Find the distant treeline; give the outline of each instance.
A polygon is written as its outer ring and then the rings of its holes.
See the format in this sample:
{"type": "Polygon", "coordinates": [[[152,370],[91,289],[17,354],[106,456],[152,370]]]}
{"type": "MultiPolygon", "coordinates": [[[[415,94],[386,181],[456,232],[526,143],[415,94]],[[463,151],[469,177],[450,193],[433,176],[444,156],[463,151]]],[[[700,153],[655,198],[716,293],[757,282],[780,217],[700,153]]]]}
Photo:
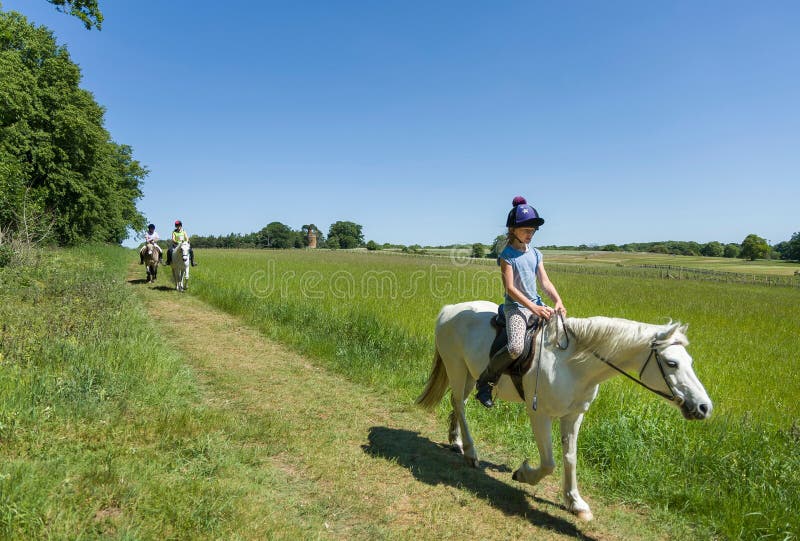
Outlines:
{"type": "Polygon", "coordinates": [[[330,226],[327,238],[315,224],[305,224],[298,231],[280,222],[272,222],[257,232],[245,234],[231,233],[227,235],[213,236],[191,235],[192,246],[196,248],[267,248],[274,249],[303,248],[308,247],[311,237],[315,237],[317,247],[324,248],[355,248],[364,246],[364,240],[361,225],[346,221],[338,221],[330,226]]]}
{"type": "Polygon", "coordinates": [[[729,243],[725,244],[715,241],[702,244],[692,241],[663,241],[639,243],[596,245],[562,246],[541,246],[542,249],[589,251],[631,252],[641,252],[678,255],[754,259],[765,259],[800,260],[800,233],[795,233],[789,241],[784,241],[771,246],[762,238],[755,235],[749,235],[740,243],[729,243]]]}
{"type": "MultiPolygon", "coordinates": [[[[362,226],[351,222],[337,222],[331,225],[327,238],[312,224],[302,226],[299,231],[279,222],[272,222],[258,232],[246,234],[231,233],[219,236],[192,236],[193,247],[224,248],[306,248],[309,244],[309,230],[316,234],[317,248],[366,248],[370,250],[390,249],[415,254],[423,254],[446,249],[463,251],[468,250],[471,257],[479,258],[488,257],[495,258],[505,245],[506,235],[497,236],[491,244],[456,244],[444,246],[429,246],[393,244],[379,244],[371,240],[365,243],[361,232],[362,226]]],[[[594,245],[545,245],[538,248],[553,250],[628,252],[751,259],[769,259],[800,260],[800,233],[795,233],[789,240],[770,246],[766,240],[754,234],[750,234],[740,243],[723,243],[716,241],[701,243],[690,241],[661,241],[637,243],[594,245]]]]}
{"type": "Polygon", "coordinates": [[[587,251],[635,252],[645,252],[663,254],[694,256],[725,257],[734,258],[739,256],[742,248],[741,244],[735,243],[724,244],[714,241],[703,244],[692,241],[655,241],[657,242],[629,243],[620,245],[614,244],[599,245],[559,246],[552,245],[539,247],[545,249],[587,251]]]}

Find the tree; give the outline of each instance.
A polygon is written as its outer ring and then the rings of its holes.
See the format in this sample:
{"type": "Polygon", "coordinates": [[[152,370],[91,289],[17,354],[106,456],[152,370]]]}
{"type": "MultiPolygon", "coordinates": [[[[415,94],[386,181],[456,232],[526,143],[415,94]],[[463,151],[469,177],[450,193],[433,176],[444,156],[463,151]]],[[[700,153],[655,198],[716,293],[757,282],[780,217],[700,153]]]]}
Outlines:
{"type": "Polygon", "coordinates": [[[83,23],[86,29],[91,29],[93,26],[101,31],[103,17],[98,5],[97,0],[46,0],[51,4],[55,5],[57,10],[79,18],[83,23]]]}
{"type": "Polygon", "coordinates": [[[480,243],[474,243],[471,248],[471,258],[484,258],[486,253],[485,247],[480,243]]]}
{"type": "Polygon", "coordinates": [[[366,246],[367,250],[372,251],[380,250],[382,248],[373,240],[371,240],[367,242],[366,246]]]}
{"type": "Polygon", "coordinates": [[[766,240],[754,234],[750,234],[745,238],[741,244],[741,249],[739,257],[753,261],[760,258],[766,258],[770,252],[770,248],[766,240]]]}
{"type": "Polygon", "coordinates": [[[723,255],[726,258],[737,258],[741,250],[740,246],[734,243],[730,243],[725,245],[723,255]]]}
{"type": "Polygon", "coordinates": [[[779,251],[782,259],[800,261],[800,232],[795,232],[789,241],[785,241],[779,244],[781,248],[779,251]]]}
{"type": "Polygon", "coordinates": [[[65,47],[57,45],[51,32],[43,27],[33,27],[20,13],[0,11],[0,160],[0,228],[17,231],[22,208],[51,216],[53,221],[52,236],[59,244],[70,245],[91,241],[119,243],[127,237],[129,229],[142,230],[146,222],[134,204],[142,195],[141,184],[148,171],[133,159],[131,147],[114,143],[104,126],[104,110],[89,92],[79,88],[80,70],[71,60],[65,47]]]}
{"type": "Polygon", "coordinates": [[[715,241],[711,241],[702,246],[700,251],[701,255],[708,257],[719,257],[723,256],[724,252],[724,248],[720,242],[715,241]]]}
{"type": "Polygon", "coordinates": [[[489,254],[488,254],[490,258],[496,259],[505,247],[507,243],[507,235],[498,235],[491,244],[491,248],[489,254]]]}
{"type": "Polygon", "coordinates": [[[352,222],[346,221],[338,221],[330,226],[328,237],[328,244],[335,237],[338,242],[338,247],[345,249],[351,248],[355,248],[362,245],[364,241],[362,230],[362,226],[352,222]]]}
{"type": "Polygon", "coordinates": [[[278,222],[272,222],[258,232],[258,242],[259,246],[269,248],[276,248],[283,249],[293,247],[295,238],[295,234],[288,225],[278,222]]]}

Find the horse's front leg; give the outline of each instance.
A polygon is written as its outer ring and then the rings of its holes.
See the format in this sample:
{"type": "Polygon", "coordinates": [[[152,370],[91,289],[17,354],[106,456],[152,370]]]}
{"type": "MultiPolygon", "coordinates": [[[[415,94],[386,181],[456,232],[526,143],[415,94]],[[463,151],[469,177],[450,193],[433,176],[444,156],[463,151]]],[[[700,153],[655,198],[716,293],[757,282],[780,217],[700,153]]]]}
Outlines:
{"type": "Polygon", "coordinates": [[[526,459],[513,474],[512,479],[522,482],[534,485],[554,470],[555,464],[553,454],[551,430],[552,432],[552,421],[548,416],[534,412],[529,405],[528,409],[531,425],[537,445],[540,457],[540,466],[536,468],[531,467],[526,459]]]}
{"type": "Polygon", "coordinates": [[[583,417],[582,413],[561,418],[560,425],[564,469],[563,488],[563,495],[565,504],[568,510],[578,516],[578,518],[587,521],[592,520],[593,516],[589,506],[580,496],[577,483],[577,440],[583,417]]]}

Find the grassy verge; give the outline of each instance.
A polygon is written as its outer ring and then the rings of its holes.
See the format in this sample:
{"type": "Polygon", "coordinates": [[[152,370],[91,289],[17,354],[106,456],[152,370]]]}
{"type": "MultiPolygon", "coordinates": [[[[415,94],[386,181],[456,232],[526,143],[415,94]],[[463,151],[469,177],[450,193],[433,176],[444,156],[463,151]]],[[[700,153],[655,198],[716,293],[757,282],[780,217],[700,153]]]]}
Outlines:
{"type": "MultiPolygon", "coordinates": [[[[715,417],[707,423],[689,423],[655,398],[621,380],[605,385],[585,422],[579,449],[584,481],[589,480],[594,492],[651,509],[675,533],[692,526],[699,537],[796,539],[799,529],[794,510],[800,507],[800,458],[794,450],[800,441],[797,405],[800,391],[789,384],[797,368],[800,292],[793,289],[654,279],[610,275],[592,276],[550,272],[572,312],[576,317],[600,314],[652,322],[674,319],[690,322],[691,351],[697,362],[696,370],[715,401],[715,417]]],[[[433,319],[442,304],[478,298],[500,298],[498,273],[485,267],[391,256],[297,252],[204,252],[203,264],[193,276],[192,291],[209,302],[239,316],[272,336],[326,361],[329,366],[356,381],[389,390],[408,402],[420,391],[430,367],[433,319]]],[[[497,442],[522,457],[536,454],[525,416],[519,406],[505,404],[489,413],[470,406],[470,420],[481,441],[497,442]]]]}
{"type": "Polygon", "coordinates": [[[290,431],[275,417],[212,407],[202,402],[196,378],[175,352],[176,342],[161,335],[123,279],[132,256],[129,250],[100,246],[91,249],[49,252],[36,266],[0,268],[0,539],[77,539],[81,538],[162,539],[230,538],[242,530],[242,523],[260,524],[268,532],[299,533],[285,517],[268,510],[258,511],[239,505],[246,496],[282,479],[271,470],[258,467],[266,458],[281,451],[280,434],[290,431]]]}

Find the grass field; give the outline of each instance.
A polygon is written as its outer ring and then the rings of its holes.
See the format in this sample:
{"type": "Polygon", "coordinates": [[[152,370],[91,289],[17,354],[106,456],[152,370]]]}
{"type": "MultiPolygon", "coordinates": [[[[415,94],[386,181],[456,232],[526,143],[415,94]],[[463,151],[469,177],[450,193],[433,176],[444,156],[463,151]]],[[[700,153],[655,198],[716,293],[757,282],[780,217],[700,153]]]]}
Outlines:
{"type": "MultiPolygon", "coordinates": [[[[543,250],[547,261],[580,265],[604,265],[637,267],[644,265],[671,266],[764,276],[793,276],[800,273],[800,264],[796,262],[763,259],[752,261],[735,258],[675,255],[637,252],[622,252],[579,250],[543,250]]],[[[403,253],[399,250],[387,250],[371,253],[382,254],[392,254],[409,257],[447,257],[470,258],[471,248],[428,248],[421,254],[411,254],[403,253]]],[[[493,260],[486,258],[485,264],[494,264],[493,260]]],[[[353,251],[366,252],[362,248],[353,251]]]]}
{"type": "MultiPolygon", "coordinates": [[[[579,448],[582,480],[594,491],[646,507],[676,525],[693,524],[699,534],[732,539],[772,538],[796,539],[799,529],[795,510],[800,508],[800,457],[796,451],[800,438],[797,377],[800,318],[800,290],[789,288],[621,276],[611,272],[599,275],[562,271],[555,264],[550,272],[572,316],[606,315],[656,323],[672,319],[689,323],[690,352],[695,357],[695,369],[716,404],[712,421],[689,424],[659,399],[620,379],[605,385],[586,419],[579,448]]],[[[395,393],[401,401],[411,401],[420,391],[431,366],[433,320],[443,304],[479,298],[500,300],[502,291],[496,267],[456,260],[320,251],[205,251],[192,279],[191,292],[259,327],[264,332],[322,360],[355,381],[395,393]]],[[[508,462],[536,454],[526,419],[519,406],[506,404],[487,413],[472,406],[469,412],[478,441],[501,442],[517,455],[508,462]]]]}
{"type": "Polygon", "coordinates": [[[290,512],[279,513],[287,499],[262,501],[260,506],[240,504],[252,494],[264,494],[262,487],[284,486],[285,480],[261,464],[292,439],[274,416],[205,404],[195,376],[175,349],[175,342],[165,340],[125,280],[134,252],[118,247],[93,246],[84,250],[48,250],[33,266],[0,268],[0,539],[235,539],[305,535],[290,512]]]}
{"type": "MultiPolygon", "coordinates": [[[[379,513],[409,491],[427,495],[434,484],[453,483],[436,497],[457,495],[452,508],[506,525],[508,507],[493,508],[492,519],[484,515],[493,501],[482,492],[488,487],[499,497],[520,498],[522,514],[531,508],[511,481],[457,470],[406,485],[385,476],[399,454],[384,461],[364,460],[374,480],[383,479],[398,490],[384,493],[375,505],[345,503],[343,494],[364,492],[358,484],[334,490],[351,476],[323,469],[331,457],[310,451],[304,433],[288,421],[291,414],[301,423],[307,406],[281,411],[290,398],[272,390],[270,379],[234,372],[236,359],[207,357],[203,362],[220,364],[213,380],[200,382],[178,346],[187,339],[200,351],[218,344],[203,344],[188,320],[179,335],[167,335],[149,318],[139,297],[145,289],[155,296],[162,327],[179,315],[169,312],[180,297],[176,292],[124,284],[133,253],[127,249],[99,247],[48,252],[32,266],[0,268],[0,538],[111,538],[128,539],[311,538],[335,531],[399,539],[407,526],[424,538],[435,533],[379,513]],[[312,478],[297,474],[308,467],[312,478]]],[[[630,527],[601,522],[621,503],[646,510],[647,526],[633,527],[638,537],[705,538],[734,539],[797,539],[800,477],[797,359],[800,291],[793,288],[647,278],[612,264],[596,275],[590,265],[553,266],[550,273],[573,316],[603,314],[658,323],[671,318],[689,323],[695,367],[716,405],[711,421],[689,424],[660,400],[621,378],[604,385],[584,424],[579,452],[581,484],[601,523],[623,537],[630,527]]],[[[366,390],[373,408],[380,396],[382,410],[361,412],[366,426],[399,416],[430,431],[430,420],[410,407],[431,369],[433,319],[442,304],[475,298],[500,299],[497,267],[466,260],[323,251],[202,251],[189,290],[354,381],[338,392],[366,390]]],[[[537,451],[520,405],[503,403],[489,412],[470,402],[468,415],[479,447],[499,453],[510,468],[537,451]]],[[[316,400],[318,431],[330,427],[329,444],[342,439],[326,412],[341,403],[362,405],[357,395],[316,400]]],[[[531,504],[569,536],[577,532],[545,500],[531,504]]],[[[447,531],[442,502],[421,502],[420,511],[447,531]]],[[[403,440],[429,452],[433,472],[441,452],[425,438],[403,440]]],[[[296,355],[281,378],[310,368],[296,355]]],[[[521,514],[509,529],[530,534],[532,525],[521,514]]],[[[225,323],[235,345],[245,339],[245,331],[225,323]]],[[[348,431],[348,441],[361,442],[364,428],[348,431]]],[[[440,439],[445,440],[445,404],[441,405],[440,439]]],[[[349,456],[361,464],[364,453],[356,448],[349,456]]],[[[373,428],[381,434],[406,434],[401,431],[373,428]]],[[[200,318],[204,305],[193,299],[200,318]]]]}

